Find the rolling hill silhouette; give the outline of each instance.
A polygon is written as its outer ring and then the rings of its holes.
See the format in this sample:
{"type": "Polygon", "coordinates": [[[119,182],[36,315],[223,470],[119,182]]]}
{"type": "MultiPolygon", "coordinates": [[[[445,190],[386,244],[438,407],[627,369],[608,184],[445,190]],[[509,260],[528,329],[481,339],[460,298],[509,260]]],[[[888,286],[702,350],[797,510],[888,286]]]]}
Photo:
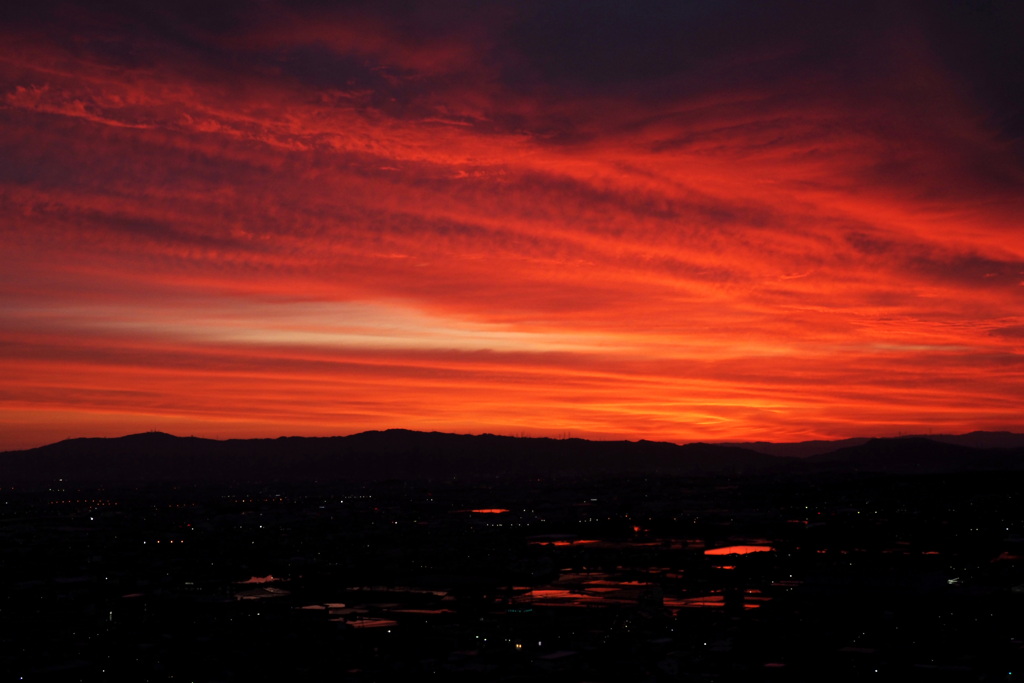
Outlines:
{"type": "Polygon", "coordinates": [[[71,439],[34,449],[0,453],[0,476],[5,481],[46,481],[58,479],[83,482],[376,480],[405,478],[504,477],[635,474],[728,474],[760,471],[774,467],[779,459],[739,448],[699,444],[680,445],[654,442],[614,442],[573,439],[522,438],[488,435],[475,436],[392,430],[366,432],[344,437],[289,437],[222,441],[152,432],[115,438],[87,438],[71,439]]]}
{"type": "Polygon", "coordinates": [[[1011,470],[1024,468],[1024,449],[982,449],[921,437],[901,437],[893,439],[872,439],[861,445],[846,447],[827,453],[812,456],[805,461],[814,468],[880,472],[907,473],[951,472],[973,470],[1011,470]]]}
{"type": "MultiPolygon", "coordinates": [[[[865,437],[836,440],[815,440],[799,442],[733,442],[719,444],[742,448],[770,455],[805,458],[833,452],[842,448],[862,446],[873,439],[865,437]]],[[[894,437],[900,439],[926,439],[931,441],[958,445],[974,449],[1017,449],[1024,448],[1024,434],[1008,432],[976,431],[959,435],[944,434],[912,435],[894,437]]]]}
{"type": "MultiPolygon", "coordinates": [[[[769,454],[737,446],[699,443],[683,445],[659,442],[593,441],[578,439],[520,438],[485,434],[480,436],[389,430],[366,432],[344,437],[293,437],[216,440],[152,432],[115,438],[76,438],[29,450],[0,453],[0,478],[4,483],[55,481],[93,483],[277,481],[367,481],[393,479],[440,479],[490,477],[543,477],[628,475],[709,476],[796,472],[873,471],[882,472],[952,472],[964,470],[1021,469],[1024,465],[1024,448],[983,449],[920,437],[837,441],[829,451],[825,442],[812,442],[814,454],[801,458],[769,454]]],[[[1014,442],[1004,435],[999,443],[1014,442]]]]}

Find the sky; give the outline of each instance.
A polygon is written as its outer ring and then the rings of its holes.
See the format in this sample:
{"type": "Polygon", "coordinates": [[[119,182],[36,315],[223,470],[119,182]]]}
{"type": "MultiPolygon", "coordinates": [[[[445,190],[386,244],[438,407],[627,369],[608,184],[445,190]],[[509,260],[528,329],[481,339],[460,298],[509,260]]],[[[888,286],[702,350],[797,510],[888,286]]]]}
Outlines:
{"type": "Polygon", "coordinates": [[[1024,3],[1008,0],[774,1],[755,0],[424,2],[41,0],[0,7],[0,450],[31,447],[67,438],[156,430],[214,438],[335,435],[390,428],[467,433],[669,441],[798,440],[1024,428],[1024,3]]]}

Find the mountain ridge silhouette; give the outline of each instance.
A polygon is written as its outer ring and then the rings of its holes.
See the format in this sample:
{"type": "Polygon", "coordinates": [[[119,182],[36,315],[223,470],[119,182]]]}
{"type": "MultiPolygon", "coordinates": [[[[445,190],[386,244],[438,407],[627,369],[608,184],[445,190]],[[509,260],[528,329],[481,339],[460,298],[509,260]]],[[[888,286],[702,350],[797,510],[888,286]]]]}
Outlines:
{"type": "Polygon", "coordinates": [[[683,445],[651,441],[604,441],[500,436],[492,434],[470,435],[393,429],[363,432],[347,436],[238,439],[218,440],[153,431],[110,438],[72,438],[32,449],[0,452],[0,480],[5,482],[65,480],[71,482],[102,483],[195,481],[200,482],[253,481],[365,481],[391,479],[437,479],[467,477],[545,477],[641,475],[692,476],[730,476],[795,472],[863,471],[913,472],[1008,469],[1024,469],[1024,447],[978,448],[967,443],[1024,443],[1024,436],[1005,432],[980,432],[957,436],[858,439],[777,444],[773,454],[733,444],[692,443],[683,445]]]}

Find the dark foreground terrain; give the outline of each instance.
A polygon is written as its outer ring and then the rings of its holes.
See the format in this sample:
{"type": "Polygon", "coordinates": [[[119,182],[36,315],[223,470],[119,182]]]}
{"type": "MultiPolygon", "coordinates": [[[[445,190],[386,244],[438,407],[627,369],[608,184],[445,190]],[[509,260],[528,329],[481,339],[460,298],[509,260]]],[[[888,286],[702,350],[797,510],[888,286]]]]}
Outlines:
{"type": "Polygon", "coordinates": [[[978,471],[953,473],[772,472],[747,475],[516,478],[488,477],[360,483],[74,485],[61,481],[4,487],[0,503],[0,681],[369,681],[402,680],[473,681],[1012,681],[1024,676],[1024,475],[1018,472],[978,471]]]}

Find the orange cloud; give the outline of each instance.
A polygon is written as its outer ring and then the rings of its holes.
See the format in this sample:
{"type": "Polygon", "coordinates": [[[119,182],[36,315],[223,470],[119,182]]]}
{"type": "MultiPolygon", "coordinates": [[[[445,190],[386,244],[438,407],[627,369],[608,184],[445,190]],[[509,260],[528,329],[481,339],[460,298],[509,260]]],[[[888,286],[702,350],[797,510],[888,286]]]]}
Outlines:
{"type": "MultiPolygon", "coordinates": [[[[269,5],[251,17],[225,7],[222,25],[180,10],[121,17],[73,7],[44,20],[29,13],[9,29],[0,56],[0,204],[6,264],[0,275],[0,422],[9,448],[67,436],[68,424],[116,434],[138,425],[209,434],[342,433],[384,427],[660,439],[799,439],[922,430],[1016,429],[1022,388],[1019,333],[1024,292],[1024,242],[1019,229],[1024,183],[1019,143],[994,121],[994,89],[965,90],[965,73],[982,73],[963,48],[939,46],[945,14],[905,35],[883,14],[855,17],[814,10],[822,35],[799,28],[780,43],[740,20],[723,44],[643,44],[643,36],[666,38],[656,18],[637,18],[636,36],[614,33],[609,17],[589,16],[579,36],[601,35],[624,56],[621,65],[586,42],[554,40],[558,10],[531,6],[518,12],[416,10],[431,19],[382,11],[269,5]],[[142,24],[136,35],[123,27],[132,16],[142,24]]],[[[700,18],[708,29],[729,25],[716,15],[700,18]]],[[[789,26],[770,12],[757,20],[789,26]]]]}

